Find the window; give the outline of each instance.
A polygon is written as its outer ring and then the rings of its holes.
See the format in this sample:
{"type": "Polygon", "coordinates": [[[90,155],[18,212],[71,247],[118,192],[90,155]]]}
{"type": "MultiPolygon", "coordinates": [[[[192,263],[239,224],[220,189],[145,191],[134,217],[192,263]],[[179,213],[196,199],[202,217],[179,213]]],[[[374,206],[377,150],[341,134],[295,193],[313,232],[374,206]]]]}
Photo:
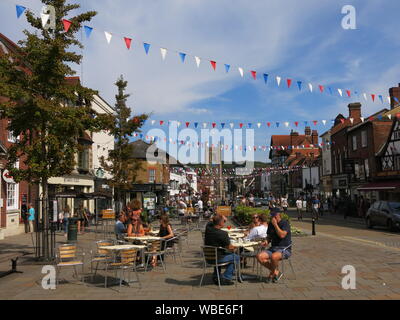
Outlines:
{"type": "Polygon", "coordinates": [[[352,143],[353,151],[357,150],[357,136],[354,135],[352,138],[352,143]]]}
{"type": "Polygon", "coordinates": [[[365,130],[361,132],[361,141],[363,149],[365,147],[367,147],[367,131],[365,130]]]}
{"type": "Polygon", "coordinates": [[[149,169],[149,181],[150,183],[154,183],[155,181],[156,170],[154,169],[149,169]]]}
{"type": "MultiPolygon", "coordinates": [[[[13,131],[8,130],[8,134],[7,138],[8,142],[15,143],[17,142],[18,138],[18,137],[15,136],[13,132],[13,131]]],[[[10,125],[10,121],[9,120],[8,125],[10,125]]]]}
{"type": "Polygon", "coordinates": [[[79,152],[78,157],[78,169],[83,170],[89,171],[89,149],[85,148],[85,149],[79,152]]]}
{"type": "Polygon", "coordinates": [[[369,163],[368,159],[365,159],[364,162],[365,173],[366,177],[369,177],[369,163]]]}
{"type": "Polygon", "coordinates": [[[7,183],[7,210],[18,209],[18,184],[14,183],[7,183]]]}

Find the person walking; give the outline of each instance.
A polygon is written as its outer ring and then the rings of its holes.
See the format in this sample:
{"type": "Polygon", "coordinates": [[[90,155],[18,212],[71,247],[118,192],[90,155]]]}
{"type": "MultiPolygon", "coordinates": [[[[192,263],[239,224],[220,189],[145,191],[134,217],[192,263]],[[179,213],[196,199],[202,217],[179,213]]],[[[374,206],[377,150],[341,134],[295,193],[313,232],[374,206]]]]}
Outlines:
{"type": "Polygon", "coordinates": [[[288,207],[288,201],[286,196],[283,196],[281,199],[281,205],[283,209],[284,213],[287,213],[288,207]]]}
{"type": "Polygon", "coordinates": [[[303,219],[302,214],[303,206],[303,202],[301,198],[298,198],[296,202],[297,213],[298,217],[298,221],[302,220],[303,219]]]}
{"type": "Polygon", "coordinates": [[[34,232],[34,228],[35,214],[35,209],[34,209],[32,204],[30,202],[29,207],[28,214],[29,214],[28,218],[29,224],[29,231],[30,233],[34,232]]]}
{"type": "Polygon", "coordinates": [[[69,223],[69,218],[71,217],[70,208],[68,205],[66,205],[63,211],[63,219],[64,235],[67,236],[68,227],[69,223]]]}
{"type": "Polygon", "coordinates": [[[25,203],[21,205],[21,217],[24,223],[25,231],[25,233],[29,233],[29,228],[28,213],[28,209],[26,204],[25,203]]]}

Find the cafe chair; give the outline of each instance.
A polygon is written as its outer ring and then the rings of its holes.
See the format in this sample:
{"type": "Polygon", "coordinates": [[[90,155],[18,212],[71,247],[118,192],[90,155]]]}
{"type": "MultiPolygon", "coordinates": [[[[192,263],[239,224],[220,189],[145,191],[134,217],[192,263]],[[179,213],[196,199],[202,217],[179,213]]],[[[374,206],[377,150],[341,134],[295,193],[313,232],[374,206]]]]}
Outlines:
{"type": "MultiPolygon", "coordinates": [[[[115,270],[115,276],[120,269],[119,286],[121,288],[122,283],[126,270],[128,270],[128,276],[133,271],[135,272],[136,278],[140,288],[142,288],[140,280],[137,271],[136,267],[137,253],[137,249],[128,249],[124,250],[121,250],[115,261],[106,263],[105,287],[107,287],[107,270],[115,270]]],[[[128,285],[130,282],[130,276],[128,278],[128,285]]]]}
{"type": "MultiPolygon", "coordinates": [[[[294,279],[296,279],[296,274],[294,269],[292,263],[291,259],[292,255],[288,258],[284,259],[281,260],[282,264],[282,269],[283,277],[285,277],[285,261],[286,259],[289,264],[291,268],[292,272],[294,275],[294,279]]],[[[292,249],[293,244],[291,244],[288,246],[283,250],[288,250],[289,248],[292,249]]]]}
{"type": "Polygon", "coordinates": [[[175,263],[176,263],[176,255],[178,254],[182,265],[182,258],[181,251],[179,248],[179,236],[176,236],[165,241],[165,249],[166,255],[172,255],[175,263]],[[178,249],[177,247],[178,245],[178,249]]]}
{"type": "Polygon", "coordinates": [[[155,257],[159,257],[164,271],[166,274],[165,260],[164,262],[165,250],[165,240],[158,240],[156,241],[152,241],[145,252],[145,256],[147,256],[146,260],[145,269],[145,273],[147,270],[148,264],[151,258],[155,257]]]}
{"type": "MultiPolygon", "coordinates": [[[[84,252],[82,252],[82,259],[78,259],[77,246],[72,244],[65,244],[59,246],[57,250],[56,257],[56,272],[57,270],[56,279],[57,286],[59,282],[59,275],[62,268],[67,267],[73,267],[75,277],[78,278],[78,274],[76,268],[78,266],[82,266],[82,276],[84,273],[84,252]]],[[[84,275],[81,280],[84,282],[84,275]]]]}
{"type": "Polygon", "coordinates": [[[109,251],[102,249],[102,247],[107,246],[112,246],[115,244],[114,240],[101,240],[96,242],[96,245],[97,249],[94,253],[92,249],[90,252],[91,256],[91,265],[92,281],[94,277],[95,277],[100,263],[105,263],[105,264],[110,260],[112,260],[112,256],[109,251]],[[93,274],[93,265],[96,264],[95,271],[93,274]]]}
{"type": "MultiPolygon", "coordinates": [[[[221,289],[221,277],[219,268],[222,267],[229,265],[232,262],[228,262],[220,263],[218,261],[218,255],[217,257],[218,250],[222,250],[227,251],[226,249],[221,247],[205,246],[201,246],[202,251],[203,255],[203,273],[200,282],[199,287],[201,287],[206,270],[207,267],[211,267],[216,268],[219,289],[221,289]]],[[[238,272],[238,268],[236,267],[235,266],[236,273],[238,272]]]]}

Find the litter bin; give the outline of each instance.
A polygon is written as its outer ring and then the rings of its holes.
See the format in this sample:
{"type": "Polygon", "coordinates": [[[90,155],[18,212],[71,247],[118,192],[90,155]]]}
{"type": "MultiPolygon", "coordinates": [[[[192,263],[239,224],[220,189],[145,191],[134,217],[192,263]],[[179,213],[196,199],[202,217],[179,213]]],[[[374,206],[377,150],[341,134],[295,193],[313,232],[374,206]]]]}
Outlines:
{"type": "Polygon", "coordinates": [[[77,229],[78,218],[69,218],[68,221],[68,237],[67,235],[68,241],[77,241],[77,235],[78,227],[77,229]]]}

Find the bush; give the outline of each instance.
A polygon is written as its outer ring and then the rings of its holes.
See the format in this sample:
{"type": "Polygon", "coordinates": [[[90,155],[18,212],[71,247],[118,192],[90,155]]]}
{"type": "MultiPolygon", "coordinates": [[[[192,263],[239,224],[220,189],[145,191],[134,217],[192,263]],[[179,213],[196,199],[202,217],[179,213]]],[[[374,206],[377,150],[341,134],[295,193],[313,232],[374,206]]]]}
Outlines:
{"type": "MultiPolygon", "coordinates": [[[[248,225],[252,223],[252,216],[256,214],[259,215],[266,215],[269,222],[271,219],[270,214],[270,210],[243,206],[237,206],[235,210],[235,216],[238,221],[242,224],[244,225],[248,225]]],[[[290,224],[290,219],[288,215],[281,212],[281,216],[283,220],[288,220],[290,224]]]]}

